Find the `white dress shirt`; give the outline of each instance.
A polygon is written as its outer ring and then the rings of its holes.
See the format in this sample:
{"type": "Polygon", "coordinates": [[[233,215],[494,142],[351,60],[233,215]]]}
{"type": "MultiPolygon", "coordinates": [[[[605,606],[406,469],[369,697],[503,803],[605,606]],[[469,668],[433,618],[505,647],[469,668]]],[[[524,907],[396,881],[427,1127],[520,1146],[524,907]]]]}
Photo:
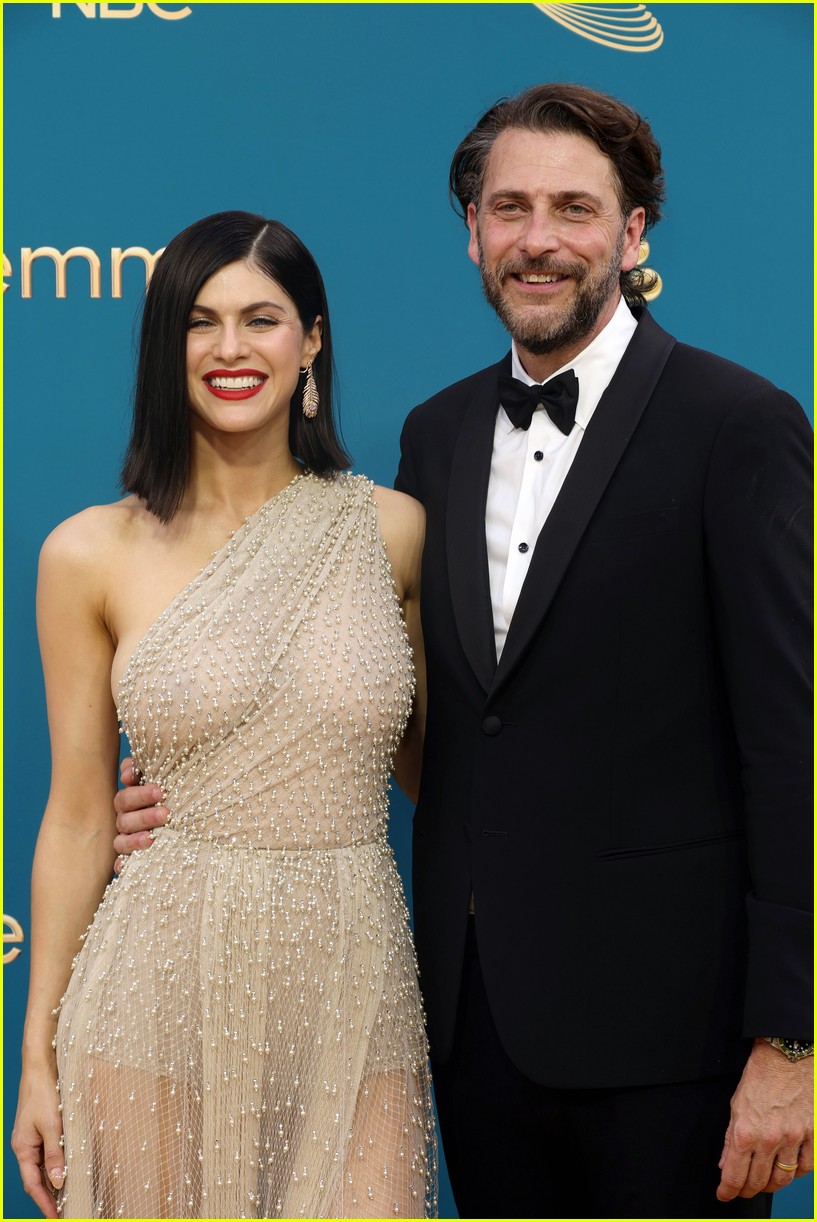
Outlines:
{"type": "MultiPolygon", "coordinates": [[[[572,369],[580,382],[575,426],[567,437],[554,425],[543,408],[535,409],[529,430],[516,429],[501,406],[497,414],[486,508],[486,537],[497,659],[501,657],[507,633],[539,534],[551,510],[601,396],[611,380],[638,324],[622,298],[608,324],[580,354],[550,376],[572,369]]],[[[515,343],[512,347],[512,376],[529,385],[536,384],[521,365],[515,343]]]]}

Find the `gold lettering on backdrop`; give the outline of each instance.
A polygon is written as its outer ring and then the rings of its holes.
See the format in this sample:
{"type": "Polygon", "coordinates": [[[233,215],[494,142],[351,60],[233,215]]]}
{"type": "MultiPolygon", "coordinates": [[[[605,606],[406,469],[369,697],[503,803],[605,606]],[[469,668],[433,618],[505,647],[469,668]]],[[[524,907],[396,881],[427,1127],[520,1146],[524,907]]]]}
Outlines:
{"type": "Polygon", "coordinates": [[[190,15],[192,11],[191,7],[185,6],[178,10],[164,11],[166,6],[154,3],[148,3],[147,8],[158,17],[167,20],[177,20],[182,19],[190,15]]]}
{"type": "MultiPolygon", "coordinates": [[[[20,249],[21,297],[30,299],[33,295],[33,263],[39,258],[48,257],[54,262],[56,270],[56,296],[64,299],[67,295],[67,279],[66,268],[69,260],[76,257],[84,258],[89,264],[90,277],[89,284],[91,298],[100,298],[102,291],[101,260],[97,252],[87,246],[74,246],[64,253],[51,246],[40,246],[35,249],[24,247],[20,249]]],[[[130,246],[126,248],[114,247],[110,249],[111,283],[111,297],[122,298],[122,266],[127,259],[141,259],[145,270],[145,284],[149,283],[158,259],[163,252],[164,246],[153,252],[143,246],[130,246]]],[[[3,253],[3,279],[13,277],[14,271],[11,260],[3,253]]],[[[3,293],[12,286],[3,283],[3,293]]]]}
{"type": "Polygon", "coordinates": [[[43,246],[35,249],[21,248],[21,297],[26,298],[32,297],[32,264],[38,258],[47,257],[52,259],[56,268],[56,297],[65,298],[67,294],[67,279],[66,270],[68,261],[72,258],[79,257],[86,259],[90,268],[90,297],[95,298],[101,297],[101,267],[99,258],[93,249],[82,246],[73,247],[64,253],[51,246],[43,246]]]}
{"type": "MultiPolygon", "coordinates": [[[[92,19],[96,17],[96,4],[81,3],[77,3],[73,6],[78,8],[85,17],[92,19]]],[[[61,17],[62,4],[58,3],[52,3],[52,17],[57,18],[61,17]]]]}
{"type": "Polygon", "coordinates": [[[122,5],[116,5],[105,3],[100,3],[99,8],[101,18],[133,18],[139,16],[144,6],[143,3],[122,5]]]}
{"type": "MultiPolygon", "coordinates": [[[[15,944],[24,942],[24,933],[22,927],[16,919],[4,913],[3,918],[4,931],[3,934],[3,944],[15,944]],[[10,932],[5,932],[7,928],[10,932]]],[[[5,964],[14,960],[21,953],[20,948],[16,947],[8,951],[4,950],[3,957],[3,963],[5,964]]]]}
{"type": "MultiPolygon", "coordinates": [[[[192,9],[186,5],[179,8],[173,8],[157,3],[109,4],[77,3],[71,6],[79,10],[86,19],[95,19],[99,8],[99,17],[106,19],[127,19],[140,16],[145,7],[158,18],[173,21],[183,19],[191,15],[192,9]]],[[[52,3],[52,18],[61,18],[64,5],[60,3],[52,3]]]]}
{"type": "Polygon", "coordinates": [[[133,246],[123,250],[119,248],[111,248],[111,297],[120,299],[122,295],[122,275],[121,270],[122,264],[127,258],[138,257],[144,262],[146,273],[146,285],[149,281],[155,268],[156,261],[163,252],[164,247],[152,253],[143,247],[133,246]]]}

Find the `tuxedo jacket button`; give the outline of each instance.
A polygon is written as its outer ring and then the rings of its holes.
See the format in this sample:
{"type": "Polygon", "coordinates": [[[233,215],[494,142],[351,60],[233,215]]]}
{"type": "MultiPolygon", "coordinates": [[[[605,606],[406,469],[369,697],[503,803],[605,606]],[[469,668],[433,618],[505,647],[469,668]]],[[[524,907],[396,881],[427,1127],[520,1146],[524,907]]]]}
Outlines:
{"type": "Polygon", "coordinates": [[[502,731],[502,721],[498,716],[490,715],[483,720],[482,725],[483,732],[488,736],[496,736],[502,731]]]}

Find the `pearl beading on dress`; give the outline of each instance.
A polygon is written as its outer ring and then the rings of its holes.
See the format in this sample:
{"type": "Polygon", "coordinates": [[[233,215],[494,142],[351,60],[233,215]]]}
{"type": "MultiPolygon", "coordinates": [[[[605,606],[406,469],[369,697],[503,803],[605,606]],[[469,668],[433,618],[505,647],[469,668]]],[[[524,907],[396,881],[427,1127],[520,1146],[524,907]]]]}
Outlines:
{"type": "Polygon", "coordinates": [[[56,1040],[68,1168],[62,1205],[65,1217],[309,1217],[424,1216],[436,1214],[436,1154],[423,1021],[404,894],[387,839],[389,774],[412,703],[413,674],[409,647],[368,481],[348,475],[325,480],[306,472],[250,517],[147,631],[129,662],[119,687],[121,721],[144,779],[162,785],[173,817],[149,851],[135,854],[109,889],[84,941],[61,1010],[56,1040]]]}

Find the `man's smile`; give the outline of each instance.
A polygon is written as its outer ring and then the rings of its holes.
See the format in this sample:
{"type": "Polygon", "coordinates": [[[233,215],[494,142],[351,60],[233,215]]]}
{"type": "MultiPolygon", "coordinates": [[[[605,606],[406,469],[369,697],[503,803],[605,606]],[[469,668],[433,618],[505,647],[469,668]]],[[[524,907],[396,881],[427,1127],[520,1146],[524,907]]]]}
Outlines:
{"type": "Polygon", "coordinates": [[[563,275],[554,273],[545,275],[539,274],[522,274],[514,275],[514,278],[526,284],[547,284],[554,283],[569,278],[563,275]]]}

